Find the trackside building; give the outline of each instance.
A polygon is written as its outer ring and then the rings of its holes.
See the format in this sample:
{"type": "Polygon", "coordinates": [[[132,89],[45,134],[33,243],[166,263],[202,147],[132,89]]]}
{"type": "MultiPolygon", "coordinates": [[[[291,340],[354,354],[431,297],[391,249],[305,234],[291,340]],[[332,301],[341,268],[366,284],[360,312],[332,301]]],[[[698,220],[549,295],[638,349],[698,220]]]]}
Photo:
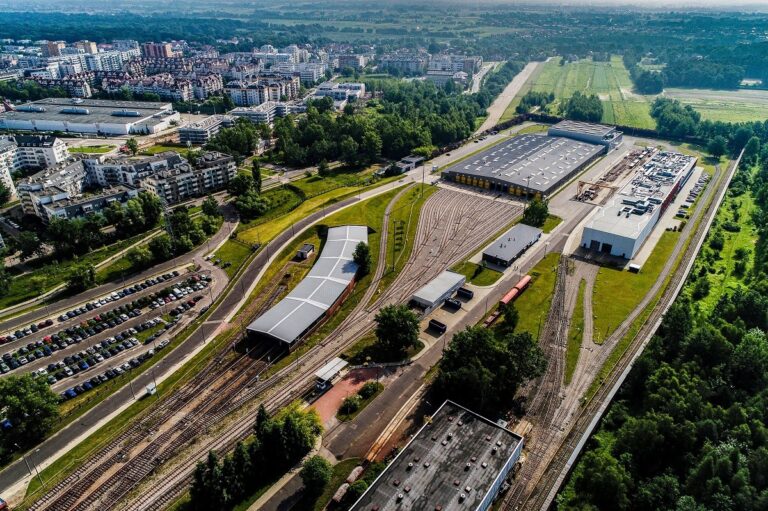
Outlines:
{"type": "Polygon", "coordinates": [[[325,245],[315,264],[305,278],[283,299],[247,327],[248,335],[254,338],[265,338],[276,341],[289,349],[327,315],[331,315],[353,287],[358,266],[353,260],[353,254],[358,242],[368,242],[368,228],[364,226],[341,226],[329,228],[325,245]]]}
{"type": "Polygon", "coordinates": [[[466,279],[464,275],[449,271],[444,271],[434,279],[414,293],[411,299],[411,304],[422,310],[424,314],[428,314],[435,309],[440,306],[458,290],[465,283],[466,279]]]}
{"type": "Polygon", "coordinates": [[[642,167],[631,181],[615,194],[605,206],[598,209],[585,225],[580,245],[587,250],[624,258],[631,259],[636,255],[666,209],[690,177],[697,161],[694,157],[672,152],[660,152],[642,167]]]}
{"type": "Polygon", "coordinates": [[[352,507],[351,511],[393,511],[397,510],[424,511],[485,511],[489,509],[519,458],[524,444],[524,438],[451,401],[446,401],[440,407],[352,507]]]}
{"type": "Polygon", "coordinates": [[[490,246],[485,249],[482,254],[482,260],[495,265],[504,267],[508,267],[517,259],[529,248],[540,239],[543,230],[524,224],[517,224],[499,238],[490,246]]]}

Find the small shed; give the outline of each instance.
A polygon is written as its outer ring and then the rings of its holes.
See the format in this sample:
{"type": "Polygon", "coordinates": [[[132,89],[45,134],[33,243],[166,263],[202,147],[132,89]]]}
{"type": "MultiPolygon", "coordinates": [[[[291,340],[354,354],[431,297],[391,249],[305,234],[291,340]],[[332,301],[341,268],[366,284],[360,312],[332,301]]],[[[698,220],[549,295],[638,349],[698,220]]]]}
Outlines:
{"type": "Polygon", "coordinates": [[[314,252],[315,248],[313,244],[305,243],[307,244],[303,244],[297,252],[296,257],[301,260],[305,260],[309,258],[314,252]]]}
{"type": "Polygon", "coordinates": [[[411,303],[422,309],[426,315],[441,305],[456,292],[459,288],[463,286],[466,280],[465,276],[451,271],[444,271],[426,285],[421,288],[412,296],[411,303]]]}
{"type": "Polygon", "coordinates": [[[508,267],[541,237],[542,232],[540,229],[523,224],[517,224],[499,238],[490,246],[486,248],[482,255],[482,260],[498,266],[508,267]]]}

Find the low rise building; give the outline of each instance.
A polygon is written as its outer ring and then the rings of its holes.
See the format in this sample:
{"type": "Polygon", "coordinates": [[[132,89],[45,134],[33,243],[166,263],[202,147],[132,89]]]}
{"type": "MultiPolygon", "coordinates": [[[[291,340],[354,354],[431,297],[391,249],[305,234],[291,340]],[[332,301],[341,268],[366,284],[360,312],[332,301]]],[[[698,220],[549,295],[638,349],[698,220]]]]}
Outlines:
{"type": "Polygon", "coordinates": [[[548,135],[553,136],[562,137],[597,145],[601,145],[605,147],[607,152],[620,146],[623,140],[623,133],[617,130],[616,126],[609,126],[600,124],[588,123],[579,121],[565,120],[555,125],[551,126],[548,130],[548,135]]]}
{"type": "Polygon", "coordinates": [[[193,122],[185,125],[179,128],[179,137],[182,144],[204,145],[217,135],[222,128],[233,126],[235,120],[233,115],[219,115],[212,115],[200,121],[193,122]]]}
{"type": "Polygon", "coordinates": [[[235,117],[242,117],[247,119],[254,123],[259,124],[259,123],[272,124],[275,118],[306,111],[306,105],[278,102],[269,101],[256,106],[246,107],[241,107],[231,110],[228,114],[235,117]]]}

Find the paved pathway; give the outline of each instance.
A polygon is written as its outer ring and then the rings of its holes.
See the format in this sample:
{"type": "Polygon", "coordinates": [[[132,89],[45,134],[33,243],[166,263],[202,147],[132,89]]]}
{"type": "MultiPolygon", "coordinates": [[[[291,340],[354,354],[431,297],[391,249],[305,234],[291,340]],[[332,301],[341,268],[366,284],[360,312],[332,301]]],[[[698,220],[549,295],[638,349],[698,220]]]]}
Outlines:
{"type": "Polygon", "coordinates": [[[532,74],[541,63],[539,62],[530,62],[512,80],[490,106],[487,111],[488,116],[480,127],[475,133],[479,133],[493,128],[500,120],[507,107],[515,97],[532,74]]]}

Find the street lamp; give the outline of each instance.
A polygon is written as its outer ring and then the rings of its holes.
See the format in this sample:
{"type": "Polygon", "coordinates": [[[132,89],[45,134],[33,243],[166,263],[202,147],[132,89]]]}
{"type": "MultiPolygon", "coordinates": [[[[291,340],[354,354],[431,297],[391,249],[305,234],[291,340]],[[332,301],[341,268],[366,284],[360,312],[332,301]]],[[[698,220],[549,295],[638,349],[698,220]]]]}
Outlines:
{"type": "MultiPolygon", "coordinates": [[[[35,469],[35,472],[37,476],[41,486],[44,486],[44,484],[37,467],[36,463],[34,461],[32,462],[35,469]]],[[[35,450],[35,453],[39,453],[40,449],[39,448],[35,450]]]]}

